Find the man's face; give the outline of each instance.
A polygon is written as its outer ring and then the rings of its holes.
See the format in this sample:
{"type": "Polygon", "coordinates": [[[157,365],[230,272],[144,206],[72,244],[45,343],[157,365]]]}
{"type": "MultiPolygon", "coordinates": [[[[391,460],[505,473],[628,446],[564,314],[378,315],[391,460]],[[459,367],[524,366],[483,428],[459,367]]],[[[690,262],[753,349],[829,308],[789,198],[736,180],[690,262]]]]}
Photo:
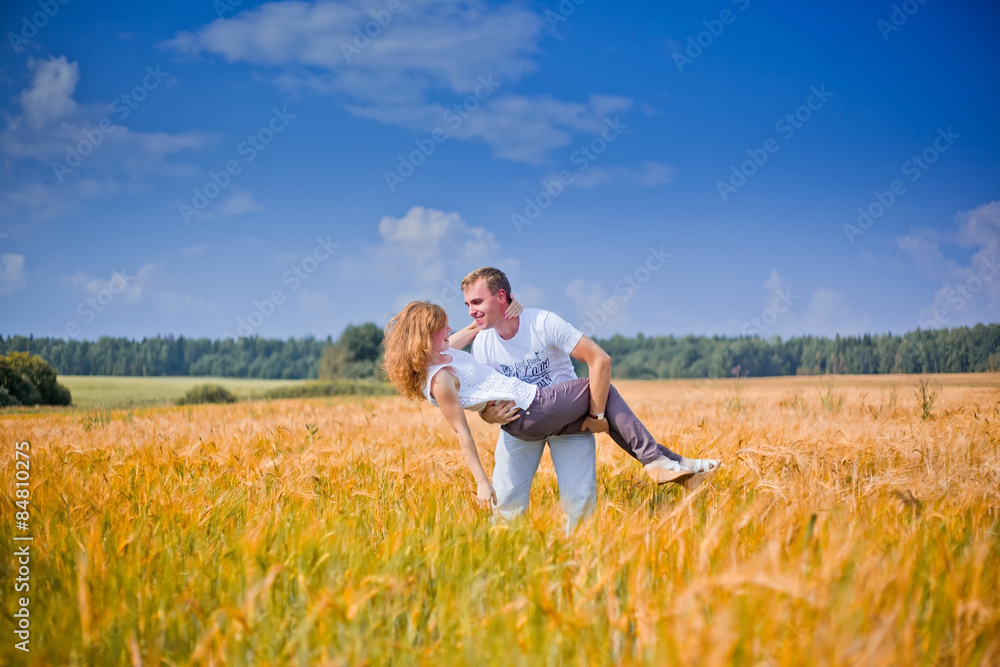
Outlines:
{"type": "Polygon", "coordinates": [[[482,330],[494,328],[498,322],[503,321],[503,315],[506,310],[506,293],[500,289],[495,296],[491,294],[485,280],[481,278],[463,291],[465,302],[469,309],[469,314],[477,323],[482,330]]]}

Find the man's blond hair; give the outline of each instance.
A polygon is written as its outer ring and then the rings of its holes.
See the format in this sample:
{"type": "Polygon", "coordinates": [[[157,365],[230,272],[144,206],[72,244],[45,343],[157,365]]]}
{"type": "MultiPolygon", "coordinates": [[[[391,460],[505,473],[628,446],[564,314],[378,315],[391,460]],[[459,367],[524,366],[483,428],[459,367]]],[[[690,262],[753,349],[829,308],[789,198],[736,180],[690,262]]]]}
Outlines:
{"type": "Polygon", "coordinates": [[[464,291],[481,279],[485,281],[489,290],[492,295],[496,295],[501,289],[505,291],[507,303],[511,303],[511,289],[509,281],[505,274],[501,270],[491,267],[481,267],[468,274],[461,282],[461,289],[464,291]]]}

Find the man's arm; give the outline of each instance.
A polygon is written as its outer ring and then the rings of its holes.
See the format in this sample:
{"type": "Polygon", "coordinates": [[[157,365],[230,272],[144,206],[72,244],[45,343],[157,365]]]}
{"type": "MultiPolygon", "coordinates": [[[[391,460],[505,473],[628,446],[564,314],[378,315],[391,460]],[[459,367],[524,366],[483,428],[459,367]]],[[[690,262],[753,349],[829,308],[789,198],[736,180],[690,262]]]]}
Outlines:
{"type": "MultiPolygon", "coordinates": [[[[604,413],[610,388],[611,368],[611,357],[593,341],[584,334],[569,355],[587,365],[589,370],[590,410],[592,415],[604,413]]],[[[607,419],[599,420],[588,417],[583,424],[581,430],[589,430],[593,432],[609,432],[607,419]]]]}

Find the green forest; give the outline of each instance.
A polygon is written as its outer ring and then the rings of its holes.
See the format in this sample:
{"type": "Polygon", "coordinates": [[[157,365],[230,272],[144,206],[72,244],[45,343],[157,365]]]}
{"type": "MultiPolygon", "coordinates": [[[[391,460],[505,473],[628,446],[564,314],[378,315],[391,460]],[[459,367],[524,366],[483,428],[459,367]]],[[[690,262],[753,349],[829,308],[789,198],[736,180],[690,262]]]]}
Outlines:
{"type": "MultiPolygon", "coordinates": [[[[750,337],[658,336],[615,337],[596,340],[613,358],[613,377],[642,379],[730,377],[738,365],[740,373],[755,377],[804,374],[869,374],[979,372],[1000,370],[1000,323],[948,329],[918,330],[901,335],[886,334],[824,338],[808,336],[787,339],[750,337]]],[[[94,341],[16,336],[0,337],[0,355],[18,352],[38,354],[62,375],[161,376],[204,376],[270,379],[378,378],[382,330],[373,323],[347,327],[337,340],[309,338],[282,340],[257,337],[219,340],[166,336],[136,340],[108,337],[94,341]]]]}

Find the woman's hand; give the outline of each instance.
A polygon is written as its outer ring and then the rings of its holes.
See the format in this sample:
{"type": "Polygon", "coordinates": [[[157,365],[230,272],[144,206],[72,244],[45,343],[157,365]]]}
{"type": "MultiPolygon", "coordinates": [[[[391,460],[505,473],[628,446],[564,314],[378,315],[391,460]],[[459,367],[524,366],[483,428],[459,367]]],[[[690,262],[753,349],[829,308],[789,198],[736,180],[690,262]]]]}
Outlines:
{"type": "Polygon", "coordinates": [[[523,310],[522,305],[518,302],[516,298],[511,297],[511,300],[507,310],[505,311],[504,315],[505,319],[512,319],[519,316],[523,310]]]}
{"type": "Polygon", "coordinates": [[[477,498],[477,502],[480,508],[487,509],[497,504],[497,499],[495,491],[490,481],[485,481],[478,483],[477,498]]]}

